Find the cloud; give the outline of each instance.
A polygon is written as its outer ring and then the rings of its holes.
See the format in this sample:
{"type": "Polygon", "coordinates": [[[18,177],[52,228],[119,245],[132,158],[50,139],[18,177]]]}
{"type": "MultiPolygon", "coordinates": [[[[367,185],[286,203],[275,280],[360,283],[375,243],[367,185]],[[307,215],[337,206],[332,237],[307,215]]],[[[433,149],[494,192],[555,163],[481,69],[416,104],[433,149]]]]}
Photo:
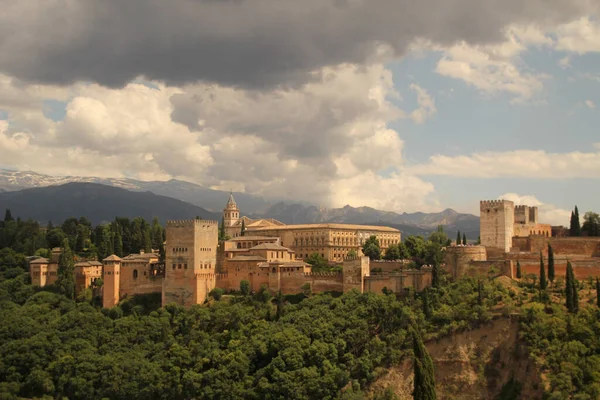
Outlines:
{"type": "Polygon", "coordinates": [[[584,17],[569,23],[563,24],[558,28],[556,33],[557,39],[555,49],[581,54],[592,52],[600,52],[600,25],[597,20],[593,20],[588,17],[584,17]]]}
{"type": "Polygon", "coordinates": [[[514,193],[505,193],[497,198],[512,201],[517,205],[537,206],[538,210],[539,222],[545,224],[550,224],[554,226],[568,226],[570,217],[570,211],[558,208],[554,205],[545,203],[542,202],[532,195],[521,195],[514,193]]]}
{"type": "MultiPolygon", "coordinates": [[[[320,80],[299,87],[259,92],[201,83],[175,87],[156,82],[131,83],[119,90],[92,84],[70,85],[64,119],[57,121],[46,118],[40,109],[14,108],[0,129],[0,157],[5,165],[57,175],[85,175],[155,179],[179,178],[217,189],[235,189],[271,198],[331,205],[379,205],[399,211],[436,209],[438,200],[431,184],[403,171],[403,142],[397,132],[387,127],[390,122],[400,118],[413,118],[388,100],[398,96],[389,70],[380,65],[361,68],[350,64],[322,70],[320,80]]],[[[433,112],[433,101],[424,90],[415,86],[424,118],[433,112]]],[[[41,99],[32,94],[32,103],[39,104],[41,99]]],[[[24,84],[24,92],[31,90],[24,84]]]]}
{"type": "Polygon", "coordinates": [[[598,6],[586,0],[528,0],[525,5],[522,0],[452,1],[425,0],[417,2],[410,0],[307,0],[299,2],[272,0],[170,1],[168,8],[160,1],[136,0],[77,1],[49,0],[41,2],[22,1],[3,5],[0,20],[0,71],[23,80],[65,85],[79,81],[89,81],[112,87],[122,87],[138,77],[179,85],[201,81],[218,83],[225,86],[260,88],[295,85],[318,79],[321,68],[348,63],[364,65],[381,62],[383,58],[403,56],[416,40],[426,40],[447,47],[462,40],[472,46],[501,42],[507,26],[536,24],[554,26],[598,11],[598,6]]]}
{"type": "Polygon", "coordinates": [[[519,177],[553,179],[576,178],[600,178],[600,151],[590,152],[549,153],[542,150],[537,151],[529,150],[516,150],[504,152],[485,152],[451,157],[442,155],[435,155],[430,158],[428,163],[412,166],[409,172],[422,176],[435,175],[482,178],[509,177],[519,177]]]}
{"type": "Polygon", "coordinates": [[[419,108],[411,112],[410,116],[416,124],[420,124],[432,116],[437,112],[434,99],[429,95],[427,91],[416,84],[412,83],[409,88],[417,94],[417,101],[419,108]]]}
{"type": "Polygon", "coordinates": [[[595,104],[591,99],[590,101],[589,99],[585,101],[585,104],[588,108],[593,109],[597,106],[595,104]]]}
{"type": "Polygon", "coordinates": [[[543,80],[548,77],[544,74],[527,71],[520,59],[520,54],[526,51],[530,45],[538,46],[551,44],[551,39],[547,38],[543,32],[532,27],[522,28],[512,26],[507,28],[504,41],[496,44],[480,45],[471,45],[463,41],[443,50],[444,54],[436,66],[436,71],[441,75],[461,80],[485,93],[494,95],[505,91],[515,96],[516,102],[529,99],[543,88],[543,80]]]}

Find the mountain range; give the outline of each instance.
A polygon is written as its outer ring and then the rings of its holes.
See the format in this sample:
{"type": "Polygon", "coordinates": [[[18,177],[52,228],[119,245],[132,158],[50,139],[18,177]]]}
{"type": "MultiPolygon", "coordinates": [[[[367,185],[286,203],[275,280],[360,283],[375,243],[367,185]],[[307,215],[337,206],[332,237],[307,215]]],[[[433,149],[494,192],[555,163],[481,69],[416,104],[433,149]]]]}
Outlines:
{"type": "MultiPolygon", "coordinates": [[[[14,215],[44,220],[59,221],[68,211],[77,216],[85,215],[93,221],[100,221],[107,216],[111,221],[115,214],[122,216],[157,216],[160,220],[197,216],[220,220],[221,212],[229,195],[226,191],[215,190],[188,182],[173,179],[166,181],[142,181],[125,178],[109,178],[62,176],[52,176],[31,172],[0,170],[0,210],[10,204],[14,215]],[[46,204],[38,204],[31,196],[46,200],[46,204]],[[106,214],[106,204],[111,204],[110,214],[106,214]],[[40,189],[46,187],[55,189],[31,191],[29,189],[40,189]],[[93,218],[95,207],[99,207],[97,217],[93,218]],[[84,198],[89,204],[84,207],[80,202],[84,198]],[[24,204],[37,209],[28,211],[24,204]],[[29,215],[14,212],[18,210],[26,211],[29,215]],[[110,187],[121,191],[112,191],[102,187],[110,187]],[[72,208],[67,208],[62,204],[70,204],[72,208]],[[179,200],[177,204],[168,200],[179,200]]],[[[239,192],[233,192],[242,214],[255,218],[275,218],[287,224],[336,222],[343,223],[385,225],[397,228],[406,234],[426,234],[436,229],[438,225],[443,225],[450,236],[458,230],[466,234],[468,238],[475,239],[479,234],[479,217],[469,214],[459,213],[451,209],[436,213],[399,213],[379,210],[369,207],[346,207],[329,209],[312,205],[292,204],[281,201],[269,201],[261,197],[239,192]]]]}

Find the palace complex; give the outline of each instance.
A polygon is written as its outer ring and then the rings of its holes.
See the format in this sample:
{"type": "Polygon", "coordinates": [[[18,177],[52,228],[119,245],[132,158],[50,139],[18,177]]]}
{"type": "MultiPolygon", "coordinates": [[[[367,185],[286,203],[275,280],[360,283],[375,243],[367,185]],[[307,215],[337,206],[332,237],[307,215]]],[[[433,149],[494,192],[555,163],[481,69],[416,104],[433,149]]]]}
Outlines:
{"type": "Polygon", "coordinates": [[[247,217],[240,217],[240,212],[231,193],[223,214],[223,218],[227,235],[232,238],[236,238],[242,236],[242,228],[245,228],[244,235],[275,237],[280,239],[279,244],[296,252],[298,258],[305,258],[314,253],[318,253],[329,262],[341,262],[351,254],[360,254],[363,244],[370,237],[375,235],[384,254],[390,244],[399,244],[401,240],[401,231],[390,227],[361,225],[327,223],[321,224],[310,224],[288,225],[273,219],[262,219],[254,220],[247,217]]]}
{"type": "MultiPolygon", "coordinates": [[[[402,263],[386,265],[385,272],[371,276],[369,258],[362,256],[361,246],[372,234],[378,238],[383,251],[390,245],[399,243],[401,238],[398,230],[386,227],[338,224],[319,224],[287,225],[272,219],[254,220],[240,216],[234,198],[230,195],[223,216],[226,232],[232,239],[218,242],[218,222],[197,219],[189,220],[168,221],[166,227],[165,262],[160,263],[158,254],[133,254],[122,258],[112,254],[103,260],[78,262],[75,267],[76,293],[93,286],[102,278],[102,286],[95,289],[103,298],[104,307],[112,307],[129,295],[162,292],[162,305],[174,303],[186,306],[204,303],[214,287],[230,291],[239,290],[241,281],[247,280],[254,292],[264,286],[273,292],[295,294],[307,290],[314,292],[346,292],[350,290],[381,292],[384,288],[398,293],[411,286],[418,292],[431,284],[431,268],[423,266],[420,270],[406,269],[402,263]],[[312,267],[302,260],[313,253],[319,253],[330,262],[339,265],[338,272],[313,272],[312,267]],[[242,225],[246,228],[242,236],[242,225]]],[[[32,283],[42,286],[56,282],[60,249],[54,249],[51,259],[40,258],[30,262],[32,283]]]]}
{"type": "Polygon", "coordinates": [[[556,276],[565,275],[567,261],[571,262],[576,277],[580,279],[592,276],[600,276],[600,237],[564,237],[564,228],[538,223],[538,207],[516,206],[512,201],[504,200],[480,201],[480,237],[481,245],[473,246],[451,246],[446,248],[445,259],[447,269],[455,277],[472,273],[486,273],[493,267],[503,274],[512,278],[516,277],[516,262],[520,263],[523,276],[530,274],[540,275],[540,254],[547,266],[548,244],[553,248],[556,276]]]}

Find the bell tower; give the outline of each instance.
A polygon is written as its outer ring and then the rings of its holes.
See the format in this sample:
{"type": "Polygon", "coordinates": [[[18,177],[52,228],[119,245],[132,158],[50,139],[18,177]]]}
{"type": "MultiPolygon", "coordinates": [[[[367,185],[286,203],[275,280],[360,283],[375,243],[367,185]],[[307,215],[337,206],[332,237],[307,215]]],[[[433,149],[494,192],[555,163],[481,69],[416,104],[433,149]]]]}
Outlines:
{"type": "Polygon", "coordinates": [[[240,216],[239,209],[233,196],[232,192],[231,192],[226,206],[223,211],[223,218],[226,232],[229,236],[234,237],[234,235],[231,235],[231,227],[239,220],[240,216]]]}

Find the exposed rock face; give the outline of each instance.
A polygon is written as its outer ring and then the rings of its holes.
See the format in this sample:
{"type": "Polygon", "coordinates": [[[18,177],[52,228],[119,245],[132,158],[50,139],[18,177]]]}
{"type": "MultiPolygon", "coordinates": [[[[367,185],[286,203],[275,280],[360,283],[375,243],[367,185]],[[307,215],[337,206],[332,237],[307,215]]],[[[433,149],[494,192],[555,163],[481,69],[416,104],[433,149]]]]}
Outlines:
{"type": "MultiPolygon", "coordinates": [[[[541,379],[533,360],[529,358],[527,348],[518,338],[518,321],[509,319],[499,319],[479,328],[435,341],[427,342],[426,347],[434,362],[436,378],[436,390],[439,399],[459,399],[463,400],[537,398],[541,398],[542,394],[541,379]],[[516,389],[521,393],[514,397],[506,394],[516,389]],[[504,396],[498,397],[501,392],[504,396]]],[[[413,377],[411,360],[406,360],[402,365],[389,370],[371,386],[371,392],[377,392],[390,386],[401,399],[412,399],[413,377]]]]}

